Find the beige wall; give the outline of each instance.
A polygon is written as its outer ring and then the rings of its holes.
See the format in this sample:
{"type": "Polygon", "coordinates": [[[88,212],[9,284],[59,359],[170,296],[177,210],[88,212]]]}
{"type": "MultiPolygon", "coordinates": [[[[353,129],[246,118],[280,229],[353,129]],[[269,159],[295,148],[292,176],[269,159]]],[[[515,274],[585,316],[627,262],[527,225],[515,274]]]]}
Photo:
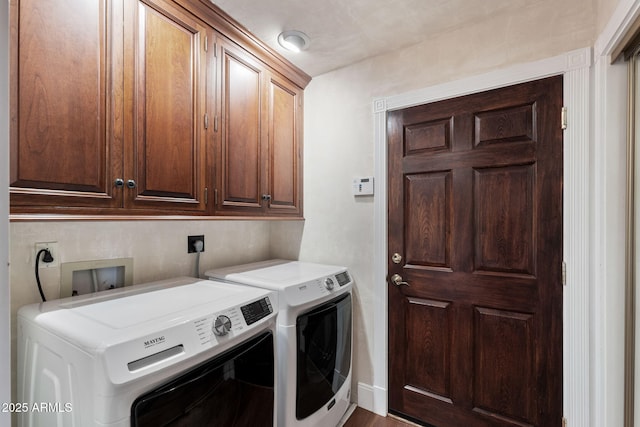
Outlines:
{"type": "MultiPolygon", "coordinates": [[[[314,78],[305,93],[305,196],[306,222],[303,229],[279,239],[277,229],[285,230],[290,226],[286,223],[274,224],[272,230],[272,247],[278,242],[275,248],[300,245],[299,258],[348,265],[355,276],[355,368],[354,383],[372,384],[372,358],[374,306],[373,279],[373,198],[354,198],[350,192],[351,179],[357,176],[373,175],[373,98],[389,96],[502,68],[510,65],[551,57],[561,53],[592,45],[595,39],[596,15],[595,4],[583,0],[527,2],[517,16],[494,16],[491,20],[435,37],[420,44],[394,53],[378,57],[314,78]]],[[[377,192],[386,190],[376,187],[377,192]]]]}

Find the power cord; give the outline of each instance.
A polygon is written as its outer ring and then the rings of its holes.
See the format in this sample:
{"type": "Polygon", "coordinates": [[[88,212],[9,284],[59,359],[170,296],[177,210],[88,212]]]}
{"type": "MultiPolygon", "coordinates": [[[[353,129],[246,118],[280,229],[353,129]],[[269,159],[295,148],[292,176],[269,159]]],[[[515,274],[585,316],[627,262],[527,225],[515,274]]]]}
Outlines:
{"type": "Polygon", "coordinates": [[[40,256],[43,252],[44,254],[42,261],[46,263],[50,263],[54,261],[54,259],[49,249],[45,248],[40,250],[39,250],[36,256],[35,265],[35,275],[38,288],[42,301],[42,302],[46,302],[46,300],[42,287],[39,276],[39,266],[40,256]]]}
{"type": "Polygon", "coordinates": [[[197,254],[196,263],[196,277],[200,279],[200,256],[204,249],[204,243],[202,240],[198,240],[193,243],[193,246],[197,254]]]}

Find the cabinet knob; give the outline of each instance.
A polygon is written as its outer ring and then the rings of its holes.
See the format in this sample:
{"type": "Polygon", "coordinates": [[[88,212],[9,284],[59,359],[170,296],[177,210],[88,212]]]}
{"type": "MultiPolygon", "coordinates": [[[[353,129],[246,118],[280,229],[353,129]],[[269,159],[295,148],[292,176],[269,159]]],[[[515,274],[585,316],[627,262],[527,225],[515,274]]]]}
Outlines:
{"type": "Polygon", "coordinates": [[[135,181],[130,179],[130,180],[127,181],[127,186],[129,189],[133,189],[136,188],[136,183],[135,181]]]}
{"type": "Polygon", "coordinates": [[[124,185],[124,180],[121,178],[117,178],[119,179],[115,179],[114,184],[115,187],[118,188],[122,188],[124,185]]]}
{"type": "Polygon", "coordinates": [[[269,194],[263,194],[262,196],[262,200],[269,200],[271,199],[271,195],[269,194]]]}

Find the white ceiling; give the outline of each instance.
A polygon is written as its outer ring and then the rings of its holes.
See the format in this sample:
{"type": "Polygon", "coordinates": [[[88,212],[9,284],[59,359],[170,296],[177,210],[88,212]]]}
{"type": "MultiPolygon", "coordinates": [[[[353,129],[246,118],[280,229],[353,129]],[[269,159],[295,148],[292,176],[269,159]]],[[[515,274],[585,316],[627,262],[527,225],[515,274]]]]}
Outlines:
{"type": "Polygon", "coordinates": [[[211,0],[265,43],[281,53],[297,66],[313,77],[371,57],[418,43],[432,35],[440,33],[481,20],[491,15],[508,11],[516,11],[536,0],[211,0]],[[291,53],[281,48],[276,41],[280,31],[296,29],[305,32],[311,39],[308,49],[297,54],[291,53]]]}

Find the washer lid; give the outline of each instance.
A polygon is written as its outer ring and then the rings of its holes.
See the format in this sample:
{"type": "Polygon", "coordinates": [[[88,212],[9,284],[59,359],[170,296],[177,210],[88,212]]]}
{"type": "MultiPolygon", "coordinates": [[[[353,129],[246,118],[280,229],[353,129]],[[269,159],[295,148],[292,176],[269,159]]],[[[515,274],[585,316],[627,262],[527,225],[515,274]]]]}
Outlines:
{"type": "Polygon", "coordinates": [[[120,289],[116,292],[108,291],[25,306],[19,310],[19,317],[70,341],[83,348],[91,349],[106,348],[115,344],[135,340],[148,334],[161,332],[177,325],[191,322],[196,319],[239,307],[266,296],[275,299],[267,290],[245,286],[233,286],[220,282],[190,278],[178,278],[150,284],[133,286],[120,289]]]}
{"type": "Polygon", "coordinates": [[[205,275],[212,278],[217,279],[277,290],[281,290],[309,282],[338,274],[346,271],[346,267],[305,262],[276,259],[272,260],[235,266],[207,271],[205,275]]]}
{"type": "Polygon", "coordinates": [[[145,322],[156,322],[160,323],[165,319],[171,319],[185,314],[199,306],[207,305],[207,311],[216,312],[241,304],[251,298],[253,293],[244,288],[235,288],[214,282],[201,281],[192,284],[147,292],[139,294],[76,307],[69,308],[70,312],[76,315],[115,329],[129,328],[145,322]]]}

